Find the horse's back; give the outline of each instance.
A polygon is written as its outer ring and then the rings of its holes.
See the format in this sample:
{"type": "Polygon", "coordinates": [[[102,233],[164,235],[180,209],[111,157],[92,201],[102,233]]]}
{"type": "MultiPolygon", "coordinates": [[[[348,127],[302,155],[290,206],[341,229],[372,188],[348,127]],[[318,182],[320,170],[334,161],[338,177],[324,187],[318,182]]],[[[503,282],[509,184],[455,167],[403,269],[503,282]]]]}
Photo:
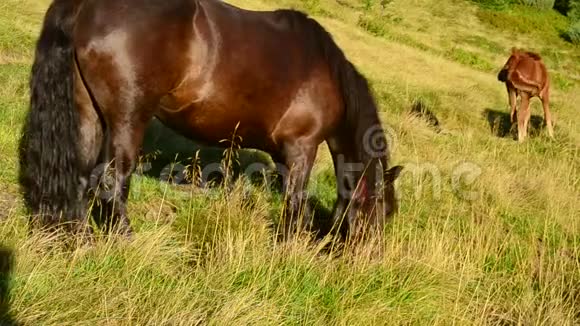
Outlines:
{"type": "MultiPolygon", "coordinates": [[[[273,142],[269,137],[288,109],[296,105],[297,97],[312,107],[338,107],[340,99],[322,49],[308,17],[298,11],[284,10],[261,12],[241,9],[220,1],[180,0],[159,1],[149,0],[90,0],[79,12],[79,23],[76,28],[77,47],[81,69],[99,103],[105,103],[104,110],[118,110],[120,96],[129,105],[150,108],[166,124],[188,136],[211,142],[227,137],[239,122],[241,136],[250,143],[273,142]]],[[[309,125],[313,117],[304,117],[316,112],[309,111],[296,118],[309,125]]],[[[316,120],[334,121],[327,116],[316,120]]]]}
{"type": "Polygon", "coordinates": [[[90,37],[96,37],[108,34],[116,29],[128,29],[135,33],[138,33],[146,30],[150,32],[153,28],[164,26],[170,26],[191,21],[197,5],[196,0],[166,0],[162,1],[156,0],[86,0],[81,2],[77,16],[76,23],[77,31],[75,38],[83,36],[90,37]]]}
{"type": "Polygon", "coordinates": [[[516,68],[519,73],[533,80],[542,85],[546,83],[548,76],[547,70],[545,65],[539,56],[524,56],[518,63],[516,68]]]}
{"type": "Polygon", "coordinates": [[[284,84],[284,90],[295,87],[312,73],[313,67],[324,59],[320,49],[307,27],[307,19],[304,14],[290,10],[260,12],[241,9],[220,1],[178,0],[89,0],[81,7],[75,32],[76,47],[87,64],[98,55],[105,61],[105,56],[126,66],[131,65],[136,75],[144,80],[155,78],[155,85],[160,86],[160,79],[168,79],[164,84],[176,84],[186,75],[190,75],[209,66],[222,73],[213,77],[213,83],[229,87],[255,85],[268,86],[275,94],[277,83],[284,84]]]}
{"type": "MultiPolygon", "coordinates": [[[[337,107],[338,95],[320,45],[315,43],[308,25],[308,18],[299,12],[288,10],[265,12],[248,11],[214,1],[202,3],[202,9],[207,20],[211,22],[212,30],[206,34],[207,44],[213,48],[213,56],[207,61],[204,91],[190,97],[170,98],[186,105],[192,97],[196,101],[179,112],[168,110],[160,111],[160,119],[169,125],[193,137],[212,143],[228,134],[239,124],[237,132],[244,140],[245,145],[269,150],[277,146],[274,134],[283,117],[291,117],[292,125],[284,125],[285,131],[297,134],[309,128],[313,120],[324,120],[319,117],[315,118],[310,115],[318,113],[311,107],[337,107]],[[299,103],[308,109],[295,116],[286,113],[299,103]],[[314,92],[319,98],[314,100],[314,92]]],[[[332,123],[331,115],[336,112],[325,111],[327,123],[332,123]]],[[[196,79],[190,76],[188,80],[196,79]]]]}
{"type": "Polygon", "coordinates": [[[545,88],[549,86],[549,78],[547,69],[539,54],[527,51],[512,50],[512,54],[503,69],[498,76],[499,81],[508,82],[511,86],[519,89],[528,91],[533,90],[531,94],[541,93],[545,88]]]}

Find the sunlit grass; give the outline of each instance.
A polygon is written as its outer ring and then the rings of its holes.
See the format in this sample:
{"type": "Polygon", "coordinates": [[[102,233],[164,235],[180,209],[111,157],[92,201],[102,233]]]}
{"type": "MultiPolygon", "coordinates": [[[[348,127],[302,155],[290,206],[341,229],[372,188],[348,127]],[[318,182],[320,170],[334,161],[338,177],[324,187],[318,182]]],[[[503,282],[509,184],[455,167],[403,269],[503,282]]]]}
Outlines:
{"type": "MultiPolygon", "coordinates": [[[[401,199],[401,211],[387,228],[385,237],[360,246],[349,246],[337,256],[323,250],[326,242],[310,241],[307,235],[283,244],[273,238],[282,205],[280,197],[240,178],[229,191],[219,187],[208,189],[159,182],[159,171],[135,176],[128,205],[137,233],[132,241],[98,235],[94,243],[70,247],[64,239],[49,235],[29,235],[16,187],[16,143],[27,103],[27,84],[33,45],[46,3],[10,0],[0,6],[0,157],[0,244],[14,251],[15,265],[10,281],[9,310],[15,320],[30,325],[131,325],[154,324],[272,325],[289,324],[341,325],[462,324],[537,324],[572,325],[580,323],[580,174],[578,112],[580,98],[578,53],[548,27],[528,33],[500,26],[491,27],[480,8],[468,1],[448,0],[392,1],[381,13],[379,1],[312,1],[236,0],[231,3],[257,10],[291,6],[309,11],[329,30],[350,59],[370,80],[394,149],[393,163],[407,166],[397,185],[401,199]],[[538,48],[554,73],[553,103],[556,139],[551,141],[540,128],[531,130],[532,137],[520,145],[510,137],[509,130],[499,131],[508,112],[506,89],[496,80],[496,71],[504,63],[512,45],[538,48]],[[424,102],[440,121],[441,133],[407,112],[416,101],[424,102]],[[377,26],[379,32],[360,23],[362,18],[377,26]]],[[[326,209],[331,208],[335,195],[332,164],[325,145],[321,145],[310,188],[326,209]]],[[[147,149],[166,150],[160,155],[170,161],[178,151],[185,166],[198,146],[156,128],[149,131],[147,149]]],[[[521,13],[502,12],[522,19],[561,23],[551,12],[523,18],[521,13]]],[[[248,151],[241,154],[241,165],[267,160],[266,156],[248,151]]],[[[203,149],[205,163],[220,161],[222,149],[203,149]]],[[[534,100],[532,113],[541,121],[541,106],[534,100]]]]}

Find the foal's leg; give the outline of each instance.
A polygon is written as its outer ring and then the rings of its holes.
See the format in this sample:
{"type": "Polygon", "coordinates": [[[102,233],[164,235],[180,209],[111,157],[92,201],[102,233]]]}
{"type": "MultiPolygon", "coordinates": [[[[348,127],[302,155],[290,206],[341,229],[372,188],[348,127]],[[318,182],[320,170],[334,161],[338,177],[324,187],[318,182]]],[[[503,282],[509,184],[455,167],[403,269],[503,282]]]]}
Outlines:
{"type": "Polygon", "coordinates": [[[521,92],[521,105],[518,114],[518,141],[522,143],[525,139],[527,134],[527,128],[528,122],[530,118],[530,95],[526,92],[521,92]]]}
{"type": "Polygon", "coordinates": [[[283,225],[284,237],[289,238],[294,229],[310,225],[311,221],[311,216],[308,207],[306,190],[311,171],[317,151],[317,145],[313,142],[303,139],[288,141],[284,144],[281,155],[289,171],[289,175],[283,175],[283,183],[284,195],[287,203],[283,225]]]}
{"type": "Polygon", "coordinates": [[[544,91],[540,94],[540,96],[542,103],[544,114],[544,118],[548,131],[550,137],[554,138],[553,126],[552,125],[551,114],[549,106],[549,89],[547,86],[544,91]]]}
{"type": "Polygon", "coordinates": [[[515,89],[508,86],[507,87],[508,94],[509,100],[509,104],[511,109],[510,116],[510,122],[513,124],[515,121],[516,110],[517,102],[517,94],[515,89]]]}

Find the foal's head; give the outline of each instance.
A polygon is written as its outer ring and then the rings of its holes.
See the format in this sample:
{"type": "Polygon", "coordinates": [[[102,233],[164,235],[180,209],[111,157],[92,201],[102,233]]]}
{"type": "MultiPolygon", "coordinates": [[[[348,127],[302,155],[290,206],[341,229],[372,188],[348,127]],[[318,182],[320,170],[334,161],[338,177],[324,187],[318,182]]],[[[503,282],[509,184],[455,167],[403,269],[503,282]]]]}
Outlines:
{"type": "Polygon", "coordinates": [[[514,69],[516,65],[522,57],[523,53],[522,51],[514,47],[511,52],[510,56],[500,71],[497,77],[499,81],[504,82],[506,82],[508,77],[509,72],[514,69]]]}

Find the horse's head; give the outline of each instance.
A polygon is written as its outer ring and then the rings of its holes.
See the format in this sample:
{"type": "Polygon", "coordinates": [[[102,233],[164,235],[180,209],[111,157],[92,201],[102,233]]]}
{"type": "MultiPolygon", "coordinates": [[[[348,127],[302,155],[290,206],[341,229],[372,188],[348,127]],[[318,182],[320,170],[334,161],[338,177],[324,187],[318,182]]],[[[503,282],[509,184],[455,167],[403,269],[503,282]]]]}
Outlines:
{"type": "Polygon", "coordinates": [[[513,69],[522,56],[522,52],[518,49],[514,47],[511,51],[511,55],[510,56],[500,71],[497,76],[498,80],[502,82],[506,82],[507,81],[509,72],[513,69]]]}
{"type": "Polygon", "coordinates": [[[397,165],[388,170],[385,175],[384,186],[383,192],[384,196],[383,207],[379,211],[383,213],[388,218],[398,211],[398,202],[395,190],[394,184],[403,169],[403,166],[397,165]]]}
{"type": "Polygon", "coordinates": [[[372,226],[381,228],[388,219],[397,212],[399,207],[394,185],[404,166],[397,165],[386,171],[383,183],[383,189],[370,190],[366,178],[362,179],[355,192],[351,206],[350,214],[355,214],[348,217],[350,223],[355,222],[357,210],[370,219],[366,221],[372,226]]]}

